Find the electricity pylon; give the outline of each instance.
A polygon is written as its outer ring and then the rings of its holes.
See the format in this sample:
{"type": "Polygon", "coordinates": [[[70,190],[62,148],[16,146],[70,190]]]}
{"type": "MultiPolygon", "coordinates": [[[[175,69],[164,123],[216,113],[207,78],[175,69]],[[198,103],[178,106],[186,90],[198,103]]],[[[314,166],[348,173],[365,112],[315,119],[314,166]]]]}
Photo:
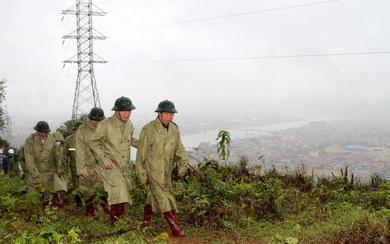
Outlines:
{"type": "Polygon", "coordinates": [[[63,39],[77,39],[77,54],[68,60],[64,61],[64,63],[78,63],[78,72],[74,97],[72,116],[72,120],[77,119],[89,112],[92,107],[101,107],[100,100],[96,83],[93,64],[96,63],[104,63],[108,62],[93,53],[93,40],[105,40],[106,37],[92,28],[92,16],[103,16],[107,13],[92,4],[92,0],[76,0],[76,4],[68,9],[63,11],[62,14],[72,14],[76,15],[77,29],[67,35],[63,36],[63,39]],[[78,58],[75,61],[74,58],[78,58]]]}

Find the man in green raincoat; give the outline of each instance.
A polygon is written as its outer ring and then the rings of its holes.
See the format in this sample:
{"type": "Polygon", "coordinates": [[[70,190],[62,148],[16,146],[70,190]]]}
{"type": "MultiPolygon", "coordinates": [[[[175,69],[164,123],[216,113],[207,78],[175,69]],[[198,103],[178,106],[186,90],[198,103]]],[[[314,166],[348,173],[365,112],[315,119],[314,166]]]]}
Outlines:
{"type": "Polygon", "coordinates": [[[188,156],[182,143],[178,127],[173,121],[174,113],[178,113],[172,101],[166,100],[159,103],[158,108],[154,111],[158,113],[157,118],[143,127],[140,134],[139,143],[136,159],[136,172],[138,180],[141,184],[148,183],[150,188],[147,197],[147,201],[144,210],[144,215],[143,226],[150,226],[153,213],[162,212],[169,224],[173,235],[177,237],[183,236],[184,232],[180,229],[175,217],[174,212],[179,212],[173,190],[171,177],[174,167],[178,167],[178,175],[183,176],[188,166],[188,156]]]}
{"type": "Polygon", "coordinates": [[[9,168],[9,174],[13,176],[13,177],[16,176],[18,177],[19,175],[19,170],[18,165],[19,155],[17,153],[10,159],[9,168]]]}
{"type": "Polygon", "coordinates": [[[23,145],[19,151],[18,166],[19,173],[19,177],[22,179],[26,178],[25,177],[24,169],[26,169],[25,156],[24,151],[24,147],[23,145]]]}
{"type": "Polygon", "coordinates": [[[54,191],[54,174],[56,171],[55,164],[56,166],[56,146],[54,137],[48,133],[52,130],[50,130],[48,123],[45,121],[39,121],[34,128],[37,132],[27,137],[24,146],[24,157],[26,165],[26,170],[25,172],[28,189],[28,195],[37,193],[42,194],[43,204],[48,205],[51,199],[51,195],[50,191],[54,191]]]}
{"type": "MultiPolygon", "coordinates": [[[[91,139],[95,133],[100,122],[105,118],[104,112],[101,108],[93,107],[88,115],[89,120],[85,123],[79,126],[76,135],[76,165],[77,173],[79,176],[79,185],[85,199],[85,204],[86,216],[92,218],[95,216],[94,211],[94,200],[98,190],[103,190],[104,188],[103,181],[101,175],[101,168],[96,162],[96,160],[91,150],[91,139]]],[[[104,195],[99,197],[103,201],[101,204],[105,213],[110,215],[110,209],[108,205],[107,199],[104,195]]]]}
{"type": "Polygon", "coordinates": [[[130,118],[131,112],[136,108],[130,99],[122,96],[116,100],[112,110],[116,112],[110,117],[100,123],[95,134],[91,140],[91,147],[98,162],[103,168],[103,175],[104,187],[108,194],[108,202],[111,207],[111,215],[110,219],[112,228],[115,224],[118,219],[125,220],[123,215],[125,204],[133,202],[130,194],[131,188],[130,153],[131,146],[138,148],[138,140],[133,137],[134,128],[130,118]]]}
{"type": "MultiPolygon", "coordinates": [[[[72,190],[75,190],[79,188],[79,178],[77,174],[76,163],[76,134],[79,127],[84,122],[80,121],[76,121],[72,127],[72,129],[73,133],[67,137],[65,138],[63,160],[68,164],[70,169],[72,186],[72,190]]],[[[82,203],[80,194],[75,194],[76,207],[77,211],[81,211],[82,209],[82,203]]]]}
{"type": "Polygon", "coordinates": [[[57,158],[60,159],[56,163],[56,169],[57,169],[54,175],[54,188],[55,192],[53,198],[53,204],[56,206],[62,206],[63,204],[62,192],[67,192],[67,181],[68,173],[67,175],[68,168],[66,163],[63,159],[64,146],[64,142],[65,140],[62,133],[59,131],[57,131],[53,133],[53,137],[55,138],[56,148],[57,158]]]}

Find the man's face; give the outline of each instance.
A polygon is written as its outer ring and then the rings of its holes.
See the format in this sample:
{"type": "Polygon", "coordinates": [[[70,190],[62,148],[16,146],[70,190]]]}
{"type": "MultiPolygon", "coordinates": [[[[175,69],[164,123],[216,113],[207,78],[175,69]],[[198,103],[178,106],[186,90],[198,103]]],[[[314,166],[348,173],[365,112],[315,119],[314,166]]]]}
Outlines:
{"type": "Polygon", "coordinates": [[[116,111],[116,114],[117,118],[123,122],[127,122],[129,119],[131,115],[131,111],[132,113],[131,109],[130,111],[116,111]]]}
{"type": "Polygon", "coordinates": [[[159,114],[159,118],[161,122],[165,125],[167,125],[171,122],[172,122],[174,115],[174,113],[168,112],[160,112],[159,114]]]}
{"type": "Polygon", "coordinates": [[[46,132],[41,132],[37,131],[37,135],[38,135],[40,139],[45,140],[46,139],[48,134],[50,133],[46,132]]]}
{"type": "Polygon", "coordinates": [[[95,127],[97,127],[99,123],[99,121],[91,120],[90,119],[91,124],[95,127]]]}

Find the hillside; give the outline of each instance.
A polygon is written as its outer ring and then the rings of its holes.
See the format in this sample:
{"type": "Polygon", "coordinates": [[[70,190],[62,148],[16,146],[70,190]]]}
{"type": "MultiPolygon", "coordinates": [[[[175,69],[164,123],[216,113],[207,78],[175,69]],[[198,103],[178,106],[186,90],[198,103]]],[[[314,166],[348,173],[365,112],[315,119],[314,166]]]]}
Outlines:
{"type": "Polygon", "coordinates": [[[353,176],[348,178],[348,168],[342,169],[340,177],[316,178],[305,174],[301,167],[286,174],[280,174],[275,169],[261,173],[261,168],[247,168],[247,162],[244,157],[235,167],[228,167],[221,163],[206,159],[195,168],[191,168],[187,175],[174,181],[177,200],[182,211],[176,215],[186,235],[184,238],[173,238],[164,219],[157,213],[153,218],[152,228],[140,229],[143,207],[145,202],[146,188],[133,182],[133,206],[126,206],[125,219],[132,227],[129,231],[123,223],[113,228],[109,228],[109,217],[101,212],[94,220],[85,217],[83,212],[76,212],[71,192],[65,195],[65,207],[54,207],[43,209],[37,198],[25,198],[25,181],[5,175],[0,175],[0,240],[5,243],[299,243],[388,243],[390,239],[389,227],[390,205],[388,198],[390,191],[390,183],[374,176],[369,183],[362,183],[353,176]],[[165,233],[169,234],[168,240],[165,233]]]}

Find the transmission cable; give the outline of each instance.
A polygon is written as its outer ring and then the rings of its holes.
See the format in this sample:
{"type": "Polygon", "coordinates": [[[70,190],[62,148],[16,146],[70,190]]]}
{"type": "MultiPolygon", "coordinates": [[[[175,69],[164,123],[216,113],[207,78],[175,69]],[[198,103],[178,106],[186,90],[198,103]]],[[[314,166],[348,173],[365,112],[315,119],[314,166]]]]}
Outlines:
{"type": "Polygon", "coordinates": [[[227,18],[240,16],[244,15],[257,14],[267,12],[277,11],[282,10],[296,8],[311,6],[320,4],[324,4],[329,3],[341,1],[342,0],[328,0],[330,1],[325,1],[312,3],[296,5],[268,9],[255,11],[246,12],[234,14],[225,15],[213,17],[204,18],[191,20],[175,22],[171,23],[161,24],[146,26],[137,27],[119,30],[106,31],[106,33],[128,31],[146,29],[161,27],[183,24],[196,22],[207,21],[217,19],[227,18]]]}
{"type": "MultiPolygon", "coordinates": [[[[60,29],[63,22],[64,18],[62,18],[54,35],[47,51],[44,61],[42,62],[33,82],[33,86],[37,87],[34,92],[30,93],[26,96],[24,98],[24,102],[20,104],[27,104],[31,105],[33,100],[37,97],[36,95],[39,91],[40,93],[41,88],[46,81],[46,78],[54,62],[55,61],[51,61],[49,68],[44,75],[43,79],[36,85],[39,76],[42,72],[44,64],[49,58],[49,54],[51,54],[50,50],[53,48],[54,44],[60,29]],[[30,102],[25,102],[28,101],[30,102]]],[[[58,54],[59,50],[58,49],[55,58],[58,54]]],[[[32,110],[30,109],[27,110],[35,111],[35,109],[32,110]]]]}
{"type": "Polygon", "coordinates": [[[291,55],[286,55],[264,56],[260,56],[238,57],[232,57],[214,58],[210,58],[188,59],[172,59],[150,60],[140,60],[118,61],[111,61],[111,63],[146,63],[169,62],[190,62],[213,61],[219,61],[240,60],[263,59],[274,59],[297,58],[304,58],[317,57],[340,56],[346,56],[367,55],[371,55],[390,54],[390,51],[375,51],[373,52],[361,52],[339,53],[335,53],[313,54],[291,55]]]}

